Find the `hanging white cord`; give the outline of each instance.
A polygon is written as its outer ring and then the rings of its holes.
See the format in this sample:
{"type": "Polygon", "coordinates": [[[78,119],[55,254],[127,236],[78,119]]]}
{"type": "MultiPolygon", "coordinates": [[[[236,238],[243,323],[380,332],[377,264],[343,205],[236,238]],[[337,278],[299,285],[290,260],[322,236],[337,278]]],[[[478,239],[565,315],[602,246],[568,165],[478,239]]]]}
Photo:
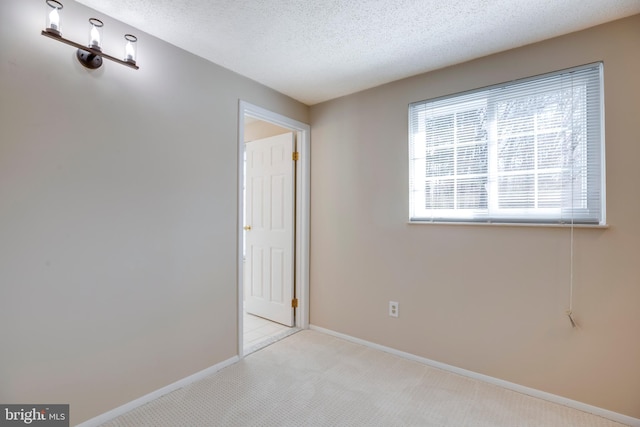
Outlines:
{"type": "Polygon", "coordinates": [[[569,311],[572,312],[573,290],[573,279],[574,257],[574,230],[573,217],[572,220],[570,234],[570,284],[569,307],[569,311]]]}
{"type": "Polygon", "coordinates": [[[572,215],[571,221],[570,236],[570,281],[569,304],[569,308],[567,312],[572,327],[574,328],[578,327],[572,316],[573,314],[573,292],[574,270],[574,224],[573,213],[572,215]]]}
{"type": "MultiPolygon", "coordinates": [[[[576,328],[577,325],[573,318],[573,297],[574,275],[574,201],[574,194],[575,166],[572,160],[571,167],[571,177],[570,181],[571,189],[571,217],[570,240],[570,278],[569,307],[566,313],[569,318],[572,328],[576,328]]],[[[571,134],[573,138],[574,133],[572,132],[571,134]]],[[[573,117],[573,110],[572,115],[573,117]]]]}

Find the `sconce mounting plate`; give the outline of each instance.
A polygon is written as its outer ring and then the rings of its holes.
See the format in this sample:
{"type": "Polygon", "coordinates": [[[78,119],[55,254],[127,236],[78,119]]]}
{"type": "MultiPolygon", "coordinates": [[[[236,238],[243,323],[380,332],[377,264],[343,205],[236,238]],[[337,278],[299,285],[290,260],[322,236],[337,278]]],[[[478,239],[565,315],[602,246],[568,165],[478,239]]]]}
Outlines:
{"type": "Polygon", "coordinates": [[[87,68],[92,69],[96,69],[100,67],[103,62],[102,57],[98,55],[83,49],[78,49],[76,55],[78,60],[81,64],[87,68]]]}

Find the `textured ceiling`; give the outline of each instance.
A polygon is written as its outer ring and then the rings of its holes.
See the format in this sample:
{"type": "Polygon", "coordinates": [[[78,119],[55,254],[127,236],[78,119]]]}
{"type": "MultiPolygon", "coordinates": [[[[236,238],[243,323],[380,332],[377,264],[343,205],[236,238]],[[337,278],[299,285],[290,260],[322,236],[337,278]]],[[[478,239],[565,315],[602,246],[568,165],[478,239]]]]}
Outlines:
{"type": "MultiPolygon", "coordinates": [[[[399,79],[578,30],[627,16],[640,13],[640,0],[296,0],[76,0],[81,3],[148,33],[310,105],[399,79]]],[[[144,49],[144,42],[141,38],[140,50],[144,49]]]]}

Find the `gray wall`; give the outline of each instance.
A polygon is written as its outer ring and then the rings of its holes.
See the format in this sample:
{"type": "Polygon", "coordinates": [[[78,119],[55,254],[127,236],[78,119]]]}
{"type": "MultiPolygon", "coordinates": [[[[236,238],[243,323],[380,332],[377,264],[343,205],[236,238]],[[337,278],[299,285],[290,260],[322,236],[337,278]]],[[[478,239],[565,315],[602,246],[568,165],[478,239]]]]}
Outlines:
{"type": "MultiPolygon", "coordinates": [[[[239,98],[306,123],[309,108],[256,83],[104,16],[104,51],[120,56],[122,35],[129,31],[139,36],[138,72],[109,61],[99,70],[87,71],[75,59],[75,49],[39,35],[45,24],[45,0],[1,0],[0,5],[0,338],[0,403],[71,403],[72,424],[78,423],[237,355],[237,142],[238,104],[239,98]]],[[[83,43],[87,37],[87,19],[97,13],[74,2],[66,0],[61,30],[65,36],[83,43]]]]}
{"type": "Polygon", "coordinates": [[[311,303],[310,311],[312,324],[417,355],[640,418],[640,230],[640,167],[640,132],[637,125],[640,114],[640,15],[591,29],[411,78],[311,107],[312,140],[311,303]],[[407,107],[408,103],[602,60],[605,72],[608,229],[576,229],[574,311],[581,328],[573,330],[565,313],[569,299],[570,230],[566,228],[408,224],[408,184],[407,107]],[[389,300],[398,301],[400,317],[396,319],[387,315],[389,300]]]}

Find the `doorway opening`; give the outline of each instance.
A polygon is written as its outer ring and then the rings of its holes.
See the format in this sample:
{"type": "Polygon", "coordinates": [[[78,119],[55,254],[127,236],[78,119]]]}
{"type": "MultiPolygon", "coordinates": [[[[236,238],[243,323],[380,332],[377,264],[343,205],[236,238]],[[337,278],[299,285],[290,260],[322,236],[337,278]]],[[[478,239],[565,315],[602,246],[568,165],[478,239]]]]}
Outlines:
{"type": "Polygon", "coordinates": [[[310,129],[308,125],[240,100],[239,108],[238,151],[239,164],[238,259],[238,353],[242,357],[300,329],[308,328],[309,273],[309,157],[310,129]]]}

